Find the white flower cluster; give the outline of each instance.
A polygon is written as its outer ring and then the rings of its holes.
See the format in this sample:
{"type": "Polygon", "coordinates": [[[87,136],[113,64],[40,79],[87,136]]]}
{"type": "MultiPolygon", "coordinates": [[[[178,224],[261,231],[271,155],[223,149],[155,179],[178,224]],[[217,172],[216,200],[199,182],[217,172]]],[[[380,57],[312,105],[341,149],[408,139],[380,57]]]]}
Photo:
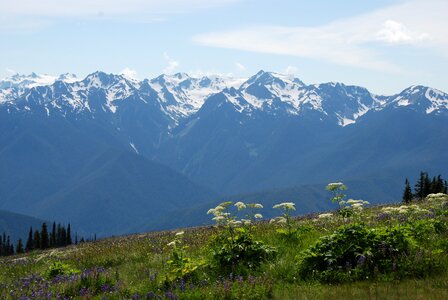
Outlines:
{"type": "Polygon", "coordinates": [[[327,219],[333,217],[333,213],[322,213],[324,214],[319,214],[318,217],[318,219],[327,219]]]}
{"type": "Polygon", "coordinates": [[[448,195],[443,193],[432,193],[434,194],[429,194],[426,198],[427,201],[432,202],[441,202],[448,201],[448,195]]]}
{"type": "Polygon", "coordinates": [[[291,202],[285,202],[283,203],[277,204],[272,207],[275,209],[292,210],[296,210],[295,207],[295,203],[291,202]]]}
{"type": "Polygon", "coordinates": [[[238,210],[241,210],[246,208],[246,204],[245,204],[242,202],[237,202],[234,204],[235,208],[236,206],[238,210]]]}
{"type": "Polygon", "coordinates": [[[273,219],[270,220],[270,223],[285,224],[287,223],[287,219],[285,217],[281,216],[277,217],[273,219]]]}
{"type": "Polygon", "coordinates": [[[215,217],[211,218],[219,225],[225,225],[229,224],[232,219],[230,213],[226,212],[227,208],[233,203],[230,202],[223,202],[214,208],[207,211],[207,214],[211,214],[215,217]]]}
{"type": "Polygon", "coordinates": [[[382,208],[383,213],[392,214],[414,214],[427,213],[430,212],[426,209],[421,208],[417,205],[411,205],[407,206],[405,205],[401,205],[403,206],[395,207],[386,207],[382,208]]]}
{"type": "Polygon", "coordinates": [[[354,210],[361,211],[363,209],[364,205],[366,205],[371,204],[367,201],[363,200],[358,200],[350,199],[345,202],[341,201],[342,203],[347,205],[351,207],[354,210]]]}
{"type": "Polygon", "coordinates": [[[172,247],[176,247],[176,245],[181,244],[181,239],[184,234],[184,231],[180,231],[175,234],[175,239],[169,243],[168,242],[167,246],[172,247]]]}
{"type": "Polygon", "coordinates": [[[408,212],[408,207],[403,205],[404,206],[396,207],[383,207],[382,210],[384,213],[391,214],[407,214],[408,212]]]}
{"type": "Polygon", "coordinates": [[[326,189],[330,191],[334,191],[338,189],[344,190],[348,188],[341,182],[334,182],[336,183],[331,183],[327,184],[326,189]]]}
{"type": "MultiPolygon", "coordinates": [[[[247,214],[248,219],[236,220],[236,217],[232,216],[231,213],[227,212],[228,207],[233,203],[231,202],[223,202],[214,208],[207,211],[207,214],[211,214],[215,217],[211,218],[219,225],[230,226],[232,227],[242,225],[252,225],[252,218],[259,219],[263,218],[262,214],[258,213],[253,215],[247,214]]],[[[234,204],[238,211],[249,208],[252,209],[260,209],[264,207],[258,203],[250,204],[246,204],[240,201],[234,204]]]]}

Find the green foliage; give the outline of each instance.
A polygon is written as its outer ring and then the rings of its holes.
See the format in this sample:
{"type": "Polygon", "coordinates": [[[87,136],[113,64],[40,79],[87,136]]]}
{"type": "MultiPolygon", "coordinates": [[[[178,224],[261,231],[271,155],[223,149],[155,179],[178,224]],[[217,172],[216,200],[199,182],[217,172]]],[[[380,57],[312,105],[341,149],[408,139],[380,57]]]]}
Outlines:
{"type": "Polygon", "coordinates": [[[277,233],[284,238],[288,240],[297,240],[301,232],[298,228],[294,228],[293,222],[292,221],[291,212],[296,210],[295,203],[291,202],[285,202],[283,203],[277,204],[272,207],[275,209],[279,209],[281,212],[281,216],[274,218],[269,222],[277,224],[280,228],[276,229],[277,233]]]}
{"type": "Polygon", "coordinates": [[[188,229],[185,233],[155,232],[111,238],[64,248],[32,252],[28,254],[0,259],[0,299],[36,298],[36,290],[46,297],[51,293],[51,298],[88,299],[218,299],[330,299],[405,298],[426,299],[429,294],[434,299],[445,299],[448,286],[448,196],[439,193],[428,196],[426,200],[409,205],[390,205],[386,207],[357,208],[365,203],[361,200],[347,200],[343,205],[351,215],[328,213],[298,217],[291,217],[293,203],[286,203],[278,207],[282,213],[273,223],[259,222],[261,204],[223,203],[210,211],[218,225],[214,228],[207,226],[188,229]],[[349,282],[345,284],[332,284],[338,282],[349,282]]]}
{"type": "Polygon", "coordinates": [[[215,208],[208,211],[208,214],[213,214],[217,225],[223,228],[211,239],[209,246],[212,258],[212,263],[219,271],[226,272],[234,272],[237,270],[243,272],[256,269],[263,261],[273,258],[276,252],[275,248],[267,245],[263,242],[255,239],[252,233],[254,225],[254,219],[262,218],[261,214],[255,213],[255,209],[264,207],[259,204],[246,204],[242,202],[235,203],[235,207],[240,211],[248,208],[251,210],[245,215],[246,219],[236,220],[235,216],[228,212],[228,207],[233,203],[229,202],[223,202],[215,208]]]}
{"type": "Polygon", "coordinates": [[[229,272],[234,272],[237,270],[241,272],[245,272],[245,269],[254,270],[264,261],[268,260],[274,257],[276,252],[275,248],[265,244],[261,241],[255,240],[252,234],[245,228],[237,228],[234,232],[222,231],[213,237],[209,247],[212,255],[213,263],[217,266],[220,271],[229,272]]]}
{"type": "Polygon", "coordinates": [[[49,267],[45,273],[45,277],[49,279],[64,275],[72,275],[81,273],[81,271],[75,268],[73,268],[67,264],[62,263],[62,262],[57,261],[50,265],[49,267]]]}
{"type": "Polygon", "coordinates": [[[188,246],[183,244],[182,239],[184,232],[179,232],[175,234],[175,239],[167,245],[174,247],[173,248],[170,259],[166,262],[169,268],[169,273],[167,276],[167,282],[172,282],[180,279],[193,281],[196,279],[197,275],[198,268],[204,264],[201,262],[196,262],[191,259],[186,253],[188,246]]]}
{"type": "Polygon", "coordinates": [[[432,267],[431,260],[423,259],[417,264],[411,265],[408,258],[418,252],[420,257],[424,255],[424,250],[416,248],[406,229],[396,226],[389,228],[382,228],[370,229],[363,223],[341,226],[333,234],[321,237],[318,242],[307,250],[305,256],[301,258],[300,274],[305,278],[313,278],[321,281],[334,282],[349,281],[372,278],[376,276],[390,275],[394,278],[400,278],[404,276],[421,275],[430,271],[432,267]]]}
{"type": "Polygon", "coordinates": [[[339,182],[335,183],[330,183],[326,186],[326,190],[327,190],[332,193],[331,203],[340,203],[340,201],[343,201],[346,196],[347,195],[343,192],[348,189],[347,188],[342,182],[339,182]]]}

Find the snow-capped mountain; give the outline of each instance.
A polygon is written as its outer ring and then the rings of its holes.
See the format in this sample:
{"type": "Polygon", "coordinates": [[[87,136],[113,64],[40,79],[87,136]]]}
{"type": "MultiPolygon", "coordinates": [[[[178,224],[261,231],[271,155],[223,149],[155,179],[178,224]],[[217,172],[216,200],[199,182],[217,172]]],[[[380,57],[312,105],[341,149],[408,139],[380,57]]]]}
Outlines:
{"type": "Polygon", "coordinates": [[[197,113],[211,95],[223,93],[227,100],[233,103],[237,112],[252,114],[255,110],[270,114],[287,114],[299,117],[310,113],[315,114],[321,119],[331,119],[341,126],[351,125],[369,111],[378,111],[390,107],[396,108],[405,107],[426,113],[445,113],[448,109],[447,94],[437,90],[421,86],[413,86],[394,96],[378,96],[361,87],[345,85],[341,83],[330,83],[307,85],[298,79],[291,76],[270,72],[261,71],[246,80],[222,76],[205,76],[197,78],[184,73],[169,75],[162,75],[150,80],[139,81],[120,75],[108,74],[101,72],[92,73],[82,80],[71,74],[63,74],[57,77],[48,75],[15,75],[0,82],[0,103],[9,110],[33,112],[32,107],[37,110],[45,110],[47,114],[60,112],[65,115],[69,113],[116,113],[122,101],[129,98],[151,105],[156,105],[171,121],[168,127],[173,128],[185,119],[197,113]]]}
{"type": "MultiPolygon", "coordinates": [[[[26,213],[49,219],[57,215],[92,229],[100,224],[105,232],[116,233],[137,217],[141,221],[156,217],[159,211],[194,206],[216,194],[226,195],[340,180],[360,179],[368,187],[379,179],[388,199],[399,199],[400,195],[391,193],[391,180],[399,186],[406,177],[423,170],[442,175],[448,168],[448,95],[431,87],[413,86],[396,95],[388,96],[374,95],[365,88],[337,83],[307,84],[294,77],[271,72],[261,71],[249,78],[243,79],[221,76],[196,77],[181,73],[139,81],[122,75],[95,72],[82,79],[68,73],[60,76],[38,75],[15,75],[0,82],[0,208],[26,213]]],[[[368,188],[362,197],[370,201],[368,188]]],[[[305,193],[301,197],[307,199],[310,195],[305,193]]]]}
{"type": "Polygon", "coordinates": [[[395,108],[400,107],[407,107],[416,111],[428,114],[440,114],[447,113],[448,103],[448,94],[445,93],[436,89],[431,88],[423,86],[411,86],[403,91],[399,94],[391,97],[389,101],[391,106],[395,108]]]}
{"type": "Polygon", "coordinates": [[[157,92],[158,99],[161,105],[170,117],[177,123],[182,119],[191,115],[200,109],[208,96],[219,92],[228,87],[234,87],[239,85],[242,80],[228,77],[213,76],[197,78],[190,77],[187,73],[178,73],[173,75],[162,75],[149,81],[149,85],[157,92]]]}

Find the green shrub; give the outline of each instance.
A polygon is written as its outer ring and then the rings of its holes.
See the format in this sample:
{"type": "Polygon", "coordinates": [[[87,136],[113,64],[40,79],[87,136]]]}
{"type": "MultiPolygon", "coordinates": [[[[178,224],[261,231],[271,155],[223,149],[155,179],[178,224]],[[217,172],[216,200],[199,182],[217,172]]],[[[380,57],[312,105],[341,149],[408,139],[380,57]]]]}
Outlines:
{"type": "Polygon", "coordinates": [[[167,282],[173,282],[180,279],[185,280],[194,280],[197,275],[198,268],[204,263],[198,262],[193,261],[190,257],[187,257],[186,251],[188,248],[188,246],[183,244],[183,240],[182,239],[184,232],[179,232],[175,234],[175,239],[167,245],[174,247],[173,248],[170,259],[167,262],[169,269],[169,274],[166,279],[167,282]]]}
{"type": "Polygon", "coordinates": [[[404,228],[397,227],[381,229],[369,229],[363,223],[342,226],[332,234],[320,238],[316,244],[308,249],[300,261],[300,273],[303,278],[311,278],[327,282],[338,282],[365,279],[376,277],[396,278],[412,276],[421,276],[432,268],[431,260],[425,259],[425,252],[415,248],[407,232],[404,228]],[[411,262],[417,252],[420,261],[411,262]]]}
{"type": "Polygon", "coordinates": [[[68,265],[58,261],[52,264],[47,270],[45,274],[46,279],[51,279],[57,277],[55,276],[68,275],[72,275],[81,273],[81,271],[77,269],[73,268],[68,265]]]}
{"type": "Polygon", "coordinates": [[[276,252],[274,248],[265,244],[261,241],[255,240],[252,234],[244,228],[236,228],[232,234],[227,231],[223,231],[213,237],[210,246],[213,262],[221,270],[235,273],[236,270],[243,272],[245,268],[251,269],[255,269],[259,266],[261,262],[268,260],[274,256],[276,252]]]}
{"type": "Polygon", "coordinates": [[[207,212],[214,215],[213,219],[221,229],[216,235],[212,237],[209,247],[212,259],[212,263],[217,269],[216,271],[236,273],[236,271],[243,273],[249,269],[255,269],[264,261],[273,257],[276,252],[275,248],[267,245],[261,241],[255,239],[252,233],[254,226],[254,220],[262,217],[261,214],[255,213],[255,209],[263,208],[262,204],[245,204],[241,202],[234,203],[239,211],[249,208],[251,212],[245,215],[246,219],[237,220],[235,216],[228,212],[228,207],[233,203],[229,202],[224,202],[207,212]]]}

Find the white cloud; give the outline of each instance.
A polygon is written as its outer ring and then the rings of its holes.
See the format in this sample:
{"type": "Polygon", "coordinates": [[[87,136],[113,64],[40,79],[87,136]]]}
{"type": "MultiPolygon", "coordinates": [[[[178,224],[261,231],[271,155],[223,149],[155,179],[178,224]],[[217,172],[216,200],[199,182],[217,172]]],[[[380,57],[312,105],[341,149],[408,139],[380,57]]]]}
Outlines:
{"type": "Polygon", "coordinates": [[[380,41],[383,41],[387,43],[393,44],[397,44],[408,43],[410,44],[419,42],[430,38],[429,34],[423,33],[411,32],[406,26],[401,23],[391,20],[385,21],[382,30],[378,31],[376,35],[380,41]]]}
{"type": "Polygon", "coordinates": [[[174,72],[174,70],[178,68],[180,64],[179,62],[173,59],[165,52],[163,56],[167,63],[167,66],[163,69],[163,73],[168,74],[170,74],[174,72]]]}
{"type": "Polygon", "coordinates": [[[246,71],[246,67],[242,64],[238,62],[235,62],[235,64],[236,68],[240,71],[246,71]]]}
{"type": "Polygon", "coordinates": [[[294,66],[287,66],[285,70],[284,71],[285,74],[290,75],[294,75],[298,72],[298,68],[294,66]]]}
{"type": "Polygon", "coordinates": [[[138,75],[137,71],[134,70],[127,67],[126,68],[120,71],[120,74],[131,79],[138,79],[138,75]]]}
{"type": "Polygon", "coordinates": [[[16,0],[12,1],[4,0],[0,0],[0,29],[7,31],[12,29],[22,31],[26,31],[39,30],[58,23],[68,19],[91,18],[103,18],[121,21],[156,22],[166,20],[167,15],[172,15],[192,12],[219,7],[241,1],[243,0],[125,0],[63,0],[16,0]]]}
{"type": "Polygon", "coordinates": [[[448,1],[440,0],[428,0],[422,1],[416,0],[408,1],[399,4],[361,15],[337,21],[326,25],[311,27],[298,26],[294,27],[280,26],[256,26],[221,32],[215,32],[200,34],[193,37],[194,41],[202,45],[264,53],[302,57],[325,61],[336,64],[385,72],[398,73],[403,71],[399,66],[385,59],[374,45],[389,45],[406,43],[410,46],[419,47],[424,47],[438,51],[443,54],[448,55],[448,36],[445,31],[448,26],[448,19],[445,15],[448,10],[448,1]]]}
{"type": "Polygon", "coordinates": [[[7,67],[5,70],[8,75],[14,75],[18,73],[16,71],[12,69],[7,67]]]}
{"type": "Polygon", "coordinates": [[[165,14],[185,12],[215,7],[239,1],[239,0],[138,0],[129,0],[125,1],[119,0],[66,0],[62,1],[58,0],[15,0],[13,1],[2,1],[2,13],[6,15],[39,16],[52,16],[57,17],[72,16],[119,15],[138,14],[138,15],[147,13],[154,14],[165,14]]]}

